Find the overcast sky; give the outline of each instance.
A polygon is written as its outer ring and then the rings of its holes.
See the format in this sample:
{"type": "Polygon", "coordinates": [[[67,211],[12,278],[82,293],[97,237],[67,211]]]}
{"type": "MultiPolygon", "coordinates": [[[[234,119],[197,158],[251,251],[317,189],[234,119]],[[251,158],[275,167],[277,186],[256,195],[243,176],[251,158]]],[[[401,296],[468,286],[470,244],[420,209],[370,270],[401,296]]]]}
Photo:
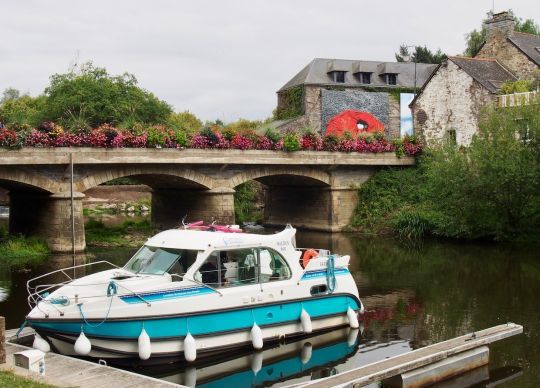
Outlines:
{"type": "MultiPolygon", "coordinates": [[[[168,1],[160,0],[24,1],[0,0],[0,91],[11,86],[35,96],[43,91],[51,74],[66,72],[70,65],[90,60],[114,74],[129,72],[136,76],[140,85],[170,103],[178,111],[189,110],[204,120],[262,119],[270,116],[276,104],[276,91],[312,59],[316,57],[392,61],[400,44],[425,45],[433,49],[440,48],[447,54],[460,54],[464,48],[464,34],[480,25],[482,19],[492,6],[492,0],[408,0],[365,1],[327,0],[214,0],[168,1]]],[[[540,20],[540,0],[495,0],[495,11],[512,8],[517,16],[540,20]]]]}

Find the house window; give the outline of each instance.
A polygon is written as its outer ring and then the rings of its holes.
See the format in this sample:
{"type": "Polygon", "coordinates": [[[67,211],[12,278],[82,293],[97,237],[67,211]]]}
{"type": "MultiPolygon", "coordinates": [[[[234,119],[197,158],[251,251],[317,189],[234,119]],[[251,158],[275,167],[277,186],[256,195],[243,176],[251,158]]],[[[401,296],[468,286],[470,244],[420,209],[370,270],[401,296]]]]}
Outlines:
{"type": "Polygon", "coordinates": [[[359,79],[362,84],[371,84],[371,73],[367,72],[360,72],[359,75],[359,79]]]}
{"type": "Polygon", "coordinates": [[[396,85],[397,83],[397,74],[386,74],[386,83],[389,85],[396,85]]]}
{"type": "Polygon", "coordinates": [[[345,81],[345,71],[332,71],[330,74],[330,76],[333,82],[342,83],[346,82],[345,81]]]}
{"type": "Polygon", "coordinates": [[[456,130],[454,129],[448,129],[446,132],[446,138],[449,143],[453,145],[456,145],[457,143],[457,139],[456,130]]]}

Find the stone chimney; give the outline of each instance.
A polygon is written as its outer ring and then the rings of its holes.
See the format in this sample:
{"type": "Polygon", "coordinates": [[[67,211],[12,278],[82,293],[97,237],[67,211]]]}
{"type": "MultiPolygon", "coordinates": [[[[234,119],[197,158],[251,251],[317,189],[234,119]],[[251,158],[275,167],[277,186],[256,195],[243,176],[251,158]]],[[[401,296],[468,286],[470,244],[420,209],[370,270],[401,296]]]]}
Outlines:
{"type": "Polygon", "coordinates": [[[484,23],[487,29],[487,35],[486,39],[489,43],[489,41],[494,38],[501,37],[505,38],[510,36],[514,33],[515,22],[514,18],[506,11],[498,13],[492,15],[491,19],[490,19],[484,23]]]}

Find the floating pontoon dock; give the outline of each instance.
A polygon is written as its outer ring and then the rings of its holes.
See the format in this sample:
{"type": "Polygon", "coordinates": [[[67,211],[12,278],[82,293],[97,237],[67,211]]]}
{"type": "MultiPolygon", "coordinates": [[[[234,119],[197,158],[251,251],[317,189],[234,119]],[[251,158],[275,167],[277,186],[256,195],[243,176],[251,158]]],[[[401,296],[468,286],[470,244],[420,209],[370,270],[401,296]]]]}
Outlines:
{"type": "Polygon", "coordinates": [[[522,333],[523,326],[512,323],[508,323],[431,345],[400,355],[354,369],[329,377],[310,382],[297,384],[289,387],[329,388],[334,387],[356,387],[366,385],[394,377],[391,386],[417,387],[435,383],[451,377],[458,375],[487,364],[489,360],[489,349],[485,346],[495,342],[522,333]]]}

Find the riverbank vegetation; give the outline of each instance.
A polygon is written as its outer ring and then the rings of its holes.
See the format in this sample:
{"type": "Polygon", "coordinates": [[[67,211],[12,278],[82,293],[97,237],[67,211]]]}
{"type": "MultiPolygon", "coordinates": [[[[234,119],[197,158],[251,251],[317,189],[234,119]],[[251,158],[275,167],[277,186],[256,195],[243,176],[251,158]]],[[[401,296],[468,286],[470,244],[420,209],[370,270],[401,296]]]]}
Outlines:
{"type": "Polygon", "coordinates": [[[259,203],[264,203],[264,200],[260,197],[264,195],[263,186],[257,182],[253,181],[249,181],[236,187],[234,197],[235,221],[237,224],[241,225],[245,222],[250,222],[261,223],[263,220],[263,212],[259,203]]]}
{"type": "Polygon", "coordinates": [[[50,253],[50,251],[44,241],[36,237],[13,236],[9,236],[5,228],[0,228],[0,252],[1,264],[11,266],[21,266],[37,264],[45,260],[50,253]]]}
{"type": "Polygon", "coordinates": [[[540,240],[540,105],[533,104],[528,106],[502,109],[493,108],[485,111],[481,119],[479,131],[468,148],[458,147],[452,144],[442,144],[425,151],[414,168],[402,169],[387,169],[378,173],[359,189],[359,202],[351,225],[353,229],[366,233],[381,234],[390,233],[409,239],[416,239],[426,235],[466,239],[511,240],[540,240]]]}
{"type": "Polygon", "coordinates": [[[148,219],[137,221],[128,220],[119,225],[115,225],[107,226],[102,220],[91,218],[85,225],[85,230],[86,242],[88,246],[99,247],[137,247],[143,244],[152,235],[157,231],[151,225],[148,219]]]}

